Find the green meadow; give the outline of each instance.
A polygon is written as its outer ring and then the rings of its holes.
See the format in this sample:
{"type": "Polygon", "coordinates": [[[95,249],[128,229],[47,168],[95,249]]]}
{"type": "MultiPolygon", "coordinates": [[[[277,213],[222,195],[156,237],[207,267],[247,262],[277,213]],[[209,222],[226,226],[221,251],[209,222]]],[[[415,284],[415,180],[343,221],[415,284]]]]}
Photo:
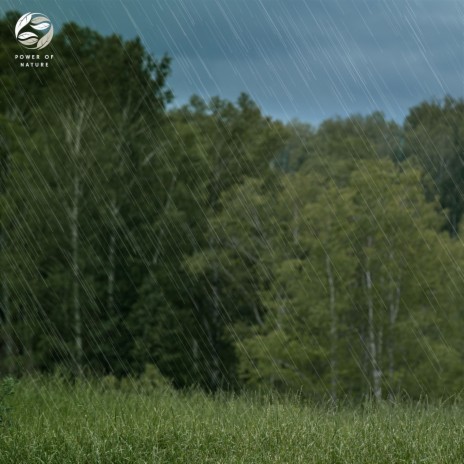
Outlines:
{"type": "Polygon", "coordinates": [[[72,385],[56,379],[25,379],[16,384],[12,395],[4,399],[2,425],[0,431],[0,460],[1,464],[36,463],[176,463],[200,464],[211,463],[359,463],[458,463],[464,461],[464,414],[462,406],[455,401],[441,404],[415,403],[366,403],[356,406],[313,405],[296,397],[292,398],[253,394],[209,396],[199,391],[179,392],[162,388],[143,391],[117,389],[81,382],[72,385]]]}

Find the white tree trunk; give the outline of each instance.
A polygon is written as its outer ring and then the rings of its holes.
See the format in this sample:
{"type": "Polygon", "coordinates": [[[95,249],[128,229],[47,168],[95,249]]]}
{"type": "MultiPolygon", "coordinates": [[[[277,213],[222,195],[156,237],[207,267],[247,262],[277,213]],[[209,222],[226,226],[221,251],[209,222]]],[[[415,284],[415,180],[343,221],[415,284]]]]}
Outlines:
{"type": "Polygon", "coordinates": [[[75,105],[74,111],[68,111],[63,119],[67,146],[71,155],[74,172],[71,195],[71,206],[69,210],[69,223],[71,238],[71,260],[72,282],[72,301],[73,321],[74,343],[75,351],[74,355],[75,371],[76,375],[82,375],[83,348],[81,304],[80,295],[80,263],[79,250],[80,240],[79,231],[80,207],[82,164],[81,141],[82,141],[84,125],[87,121],[89,115],[90,109],[85,101],[81,101],[75,105]]]}
{"type": "Polygon", "coordinates": [[[336,403],[337,399],[338,371],[337,373],[337,345],[338,327],[336,310],[335,287],[331,261],[328,253],[326,253],[326,268],[329,291],[329,300],[330,322],[330,359],[331,381],[331,397],[333,402],[336,403]]]}
{"type": "MultiPolygon", "coordinates": [[[[382,378],[382,374],[378,363],[377,342],[376,344],[375,323],[372,289],[372,279],[369,259],[367,256],[365,275],[367,299],[368,311],[368,348],[372,374],[372,392],[376,400],[380,400],[382,396],[381,382],[382,378]]],[[[372,238],[370,236],[367,243],[369,248],[372,244],[372,238]]]]}
{"type": "Polygon", "coordinates": [[[11,310],[9,302],[9,291],[7,278],[5,273],[2,273],[0,277],[2,281],[2,302],[1,300],[3,315],[3,329],[5,349],[5,356],[7,363],[7,371],[10,372],[10,365],[12,356],[14,351],[13,340],[11,334],[11,310]]]}
{"type": "MultiPolygon", "coordinates": [[[[211,319],[211,325],[205,317],[205,327],[208,338],[210,349],[211,362],[210,367],[210,385],[213,390],[219,386],[220,364],[218,349],[215,335],[219,329],[218,324],[220,320],[219,267],[214,229],[211,221],[209,224],[209,248],[214,260],[212,264],[211,293],[210,299],[211,307],[210,311],[211,319]]],[[[220,192],[219,187],[219,183],[221,171],[220,166],[221,160],[218,160],[213,173],[213,179],[211,196],[209,201],[209,205],[213,214],[217,214],[218,203],[220,192]]]]}
{"type": "Polygon", "coordinates": [[[108,257],[107,280],[107,310],[111,315],[114,307],[114,300],[115,266],[116,241],[117,227],[117,219],[118,209],[114,198],[111,203],[110,209],[111,219],[111,228],[108,246],[108,257]]]}
{"type": "Polygon", "coordinates": [[[79,176],[76,172],[74,179],[73,204],[70,215],[71,242],[72,256],[72,269],[73,279],[72,286],[74,334],[75,348],[75,354],[76,374],[81,376],[82,372],[83,344],[82,341],[82,324],[80,298],[80,279],[79,256],[79,207],[80,185],[79,176]]]}
{"type": "Polygon", "coordinates": [[[395,346],[395,329],[397,317],[398,316],[401,291],[399,282],[397,281],[395,291],[395,296],[391,295],[389,310],[389,336],[387,352],[388,354],[388,363],[389,383],[391,395],[393,395],[394,384],[395,380],[395,364],[394,360],[395,346]]]}
{"type": "Polygon", "coordinates": [[[198,381],[199,363],[199,345],[197,339],[194,337],[192,337],[192,351],[193,369],[195,382],[198,381]]]}
{"type": "Polygon", "coordinates": [[[79,217],[79,192],[80,188],[78,175],[76,173],[74,180],[73,205],[70,216],[71,241],[72,257],[72,272],[73,276],[72,287],[74,335],[75,347],[75,353],[76,373],[81,376],[82,372],[82,325],[80,299],[80,280],[79,257],[79,229],[78,225],[79,217]]]}
{"type": "MultiPolygon", "coordinates": [[[[220,299],[218,286],[219,284],[218,267],[218,263],[215,261],[213,270],[212,291],[212,326],[215,331],[219,327],[220,312],[220,299]]],[[[213,389],[219,388],[220,362],[217,347],[216,338],[208,324],[209,330],[210,345],[212,352],[212,364],[210,373],[211,375],[211,384],[213,389]]]]}

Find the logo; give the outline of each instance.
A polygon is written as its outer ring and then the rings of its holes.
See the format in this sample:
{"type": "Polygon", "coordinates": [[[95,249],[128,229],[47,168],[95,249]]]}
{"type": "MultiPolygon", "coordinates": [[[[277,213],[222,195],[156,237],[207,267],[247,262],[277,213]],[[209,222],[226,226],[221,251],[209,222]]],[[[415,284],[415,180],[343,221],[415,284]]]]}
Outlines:
{"type": "Polygon", "coordinates": [[[40,13],[30,13],[30,12],[23,15],[16,23],[15,32],[16,40],[24,47],[30,49],[39,50],[44,48],[51,42],[53,35],[53,26],[47,16],[40,13]]]}

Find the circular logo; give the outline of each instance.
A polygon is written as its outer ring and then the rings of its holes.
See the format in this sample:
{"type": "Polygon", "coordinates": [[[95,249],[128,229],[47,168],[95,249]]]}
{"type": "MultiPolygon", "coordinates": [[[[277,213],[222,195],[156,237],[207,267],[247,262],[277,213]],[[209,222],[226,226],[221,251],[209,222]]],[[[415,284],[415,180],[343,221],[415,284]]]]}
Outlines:
{"type": "Polygon", "coordinates": [[[17,21],[15,29],[15,35],[18,42],[25,48],[38,50],[42,49],[48,45],[52,39],[53,35],[53,26],[46,15],[39,13],[29,13],[31,12],[25,14],[17,21]]]}

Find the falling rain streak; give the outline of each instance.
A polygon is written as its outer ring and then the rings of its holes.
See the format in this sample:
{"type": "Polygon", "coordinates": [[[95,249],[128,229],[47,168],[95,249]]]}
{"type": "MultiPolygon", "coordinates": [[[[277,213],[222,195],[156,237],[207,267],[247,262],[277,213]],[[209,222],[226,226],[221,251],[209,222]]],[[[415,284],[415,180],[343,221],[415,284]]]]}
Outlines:
{"type": "MultiPolygon", "coordinates": [[[[464,377],[464,248],[462,238],[464,202],[464,9],[461,1],[363,1],[154,1],[36,2],[34,14],[21,2],[6,0],[0,8],[0,375],[21,378],[30,374],[43,399],[47,398],[40,384],[51,376],[60,384],[98,385],[97,391],[138,393],[142,406],[152,392],[196,389],[206,394],[272,395],[297,395],[298,400],[336,407],[460,398],[464,377]]],[[[4,414],[0,387],[0,420],[4,414]]],[[[162,436],[154,449],[163,449],[162,436]]]]}

